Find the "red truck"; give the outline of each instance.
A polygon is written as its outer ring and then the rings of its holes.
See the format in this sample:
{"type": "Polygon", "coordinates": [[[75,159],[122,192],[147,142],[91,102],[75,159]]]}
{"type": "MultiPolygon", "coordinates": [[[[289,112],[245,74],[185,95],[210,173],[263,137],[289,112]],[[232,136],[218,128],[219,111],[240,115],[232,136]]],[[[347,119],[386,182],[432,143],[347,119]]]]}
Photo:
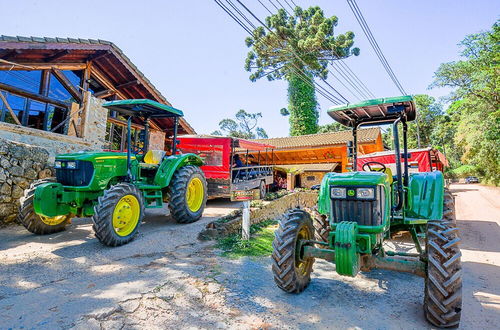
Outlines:
{"type": "Polygon", "coordinates": [[[260,159],[260,151],[268,151],[274,149],[274,146],[269,145],[238,138],[207,135],[189,135],[185,136],[179,136],[177,150],[182,153],[193,153],[198,155],[204,160],[205,164],[201,167],[206,177],[208,186],[208,198],[230,197],[232,191],[241,190],[249,190],[259,188],[260,192],[260,197],[263,198],[267,190],[267,187],[273,183],[273,168],[272,164],[266,164],[262,165],[260,159]],[[249,151],[257,152],[257,160],[254,155],[249,155],[249,151]]]}

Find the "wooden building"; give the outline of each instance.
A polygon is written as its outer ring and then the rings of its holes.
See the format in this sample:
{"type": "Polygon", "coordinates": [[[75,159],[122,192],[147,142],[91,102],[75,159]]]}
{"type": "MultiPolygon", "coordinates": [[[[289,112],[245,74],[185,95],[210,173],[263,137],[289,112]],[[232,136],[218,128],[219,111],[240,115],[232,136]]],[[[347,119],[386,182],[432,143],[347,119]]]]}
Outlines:
{"type": "MultiPolygon", "coordinates": [[[[0,122],[8,123],[45,131],[49,133],[77,136],[82,135],[84,120],[77,115],[82,111],[86,96],[90,94],[93,98],[106,100],[127,99],[151,99],[171,106],[167,100],[118,47],[111,42],[91,39],[23,37],[0,36],[0,102],[0,122]]],[[[106,148],[115,150],[124,149],[125,121],[114,113],[110,113],[107,120],[106,148]]],[[[168,118],[152,120],[150,137],[161,145],[172,135],[173,120],[168,118]]],[[[180,121],[179,134],[195,134],[194,130],[182,117],[180,121]]],[[[137,123],[133,127],[138,131],[143,127],[137,123]]]]}
{"type": "MultiPolygon", "coordinates": [[[[274,163],[277,170],[276,177],[277,183],[282,189],[286,178],[286,188],[291,189],[298,187],[310,188],[312,186],[320,183],[325,173],[332,172],[346,172],[348,167],[349,161],[347,154],[347,142],[352,140],[352,133],[349,129],[344,131],[278,138],[256,139],[257,142],[269,144],[277,147],[271,152],[262,152],[253,156],[267,163],[274,163]]],[[[358,149],[360,154],[367,154],[384,150],[380,128],[375,127],[358,130],[358,149]]]]}

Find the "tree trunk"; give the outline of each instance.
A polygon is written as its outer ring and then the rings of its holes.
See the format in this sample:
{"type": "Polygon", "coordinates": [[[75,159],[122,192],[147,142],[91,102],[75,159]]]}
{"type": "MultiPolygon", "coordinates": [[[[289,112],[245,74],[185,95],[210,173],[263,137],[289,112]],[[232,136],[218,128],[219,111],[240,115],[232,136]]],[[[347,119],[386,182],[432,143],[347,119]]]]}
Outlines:
{"type": "Polygon", "coordinates": [[[312,77],[310,76],[305,77],[304,75],[290,74],[288,81],[288,96],[290,117],[289,115],[290,133],[291,136],[296,136],[308,134],[315,134],[318,130],[318,117],[317,102],[315,94],[315,90],[312,77]]]}

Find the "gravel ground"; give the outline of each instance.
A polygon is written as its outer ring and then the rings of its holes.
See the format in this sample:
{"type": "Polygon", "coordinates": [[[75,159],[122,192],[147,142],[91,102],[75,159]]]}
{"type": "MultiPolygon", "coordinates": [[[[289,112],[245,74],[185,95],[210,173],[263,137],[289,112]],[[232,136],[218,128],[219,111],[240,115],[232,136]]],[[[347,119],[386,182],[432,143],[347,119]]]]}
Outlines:
{"type": "MultiPolygon", "coordinates": [[[[429,327],[424,318],[421,305],[423,298],[423,279],[409,274],[378,270],[361,274],[354,278],[342,277],[336,274],[332,265],[320,260],[315,262],[312,283],[301,295],[286,294],[275,286],[272,277],[269,258],[245,258],[233,260],[220,257],[210,242],[202,243],[196,240],[197,232],[212,218],[229,212],[234,204],[217,201],[210,203],[203,219],[198,223],[180,226],[153,212],[142,227],[140,236],[132,243],[119,248],[102,247],[93,236],[88,219],[77,220],[66,233],[41,237],[33,236],[17,226],[0,230],[0,328],[65,328],[94,329],[227,328],[292,328],[309,329],[316,328],[425,329],[429,327]]],[[[458,224],[461,229],[464,277],[464,306],[461,328],[496,329],[500,319],[500,244],[500,190],[479,185],[452,185],[452,192],[456,195],[458,224]]],[[[407,236],[390,243],[398,249],[408,250],[407,236]]]]}

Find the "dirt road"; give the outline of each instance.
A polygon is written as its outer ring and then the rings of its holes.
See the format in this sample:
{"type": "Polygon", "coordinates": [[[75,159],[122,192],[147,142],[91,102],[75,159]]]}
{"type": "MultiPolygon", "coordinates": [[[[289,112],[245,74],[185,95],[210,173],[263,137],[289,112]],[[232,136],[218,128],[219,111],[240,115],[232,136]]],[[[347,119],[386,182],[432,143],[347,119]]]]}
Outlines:
{"type": "MultiPolygon", "coordinates": [[[[196,234],[210,218],[205,218],[199,223],[183,226],[166,221],[164,216],[148,217],[137,240],[126,246],[114,249],[102,247],[93,236],[88,220],[73,224],[68,232],[44,237],[32,236],[21,228],[11,227],[0,231],[0,328],[92,328],[99,329],[144,328],[152,329],[171,328],[314,328],[425,329],[430,327],[424,320],[421,304],[423,299],[423,279],[409,274],[377,270],[359,275],[354,279],[337,276],[329,262],[316,261],[311,285],[300,295],[287,294],[278,289],[272,281],[269,258],[229,260],[218,256],[211,243],[201,243],[196,240],[196,234]]],[[[461,229],[464,279],[464,304],[461,329],[497,329],[500,318],[500,190],[477,185],[453,185],[452,192],[456,195],[458,224],[461,229]]],[[[207,216],[217,216],[229,212],[225,204],[218,202],[207,209],[207,216]]],[[[404,243],[398,243],[398,248],[405,248],[404,243]]]]}

